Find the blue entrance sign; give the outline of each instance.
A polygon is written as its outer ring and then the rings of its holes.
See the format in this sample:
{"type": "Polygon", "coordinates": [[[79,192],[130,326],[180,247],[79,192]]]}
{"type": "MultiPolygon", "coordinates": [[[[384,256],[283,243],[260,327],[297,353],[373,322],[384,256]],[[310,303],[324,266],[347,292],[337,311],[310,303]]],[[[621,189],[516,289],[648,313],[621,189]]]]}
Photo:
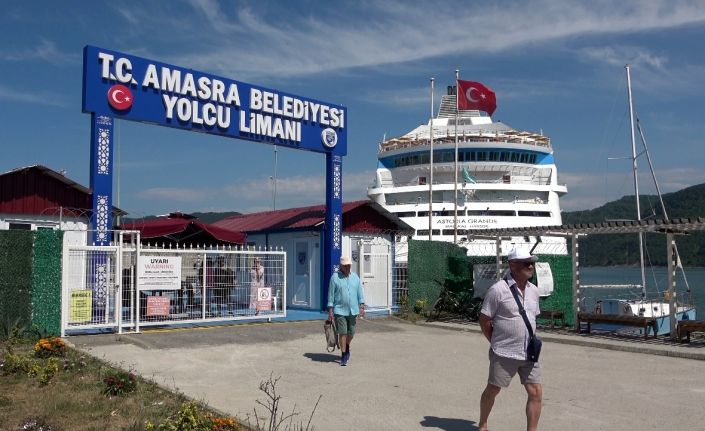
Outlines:
{"type": "MultiPolygon", "coordinates": [[[[328,103],[181,67],[88,45],[84,49],[82,111],[91,114],[92,125],[90,186],[93,195],[92,234],[90,241],[97,245],[108,245],[112,228],[113,126],[115,119],[129,120],[322,153],[326,154],[326,222],[324,234],[324,286],[337,266],[341,253],[342,231],[342,156],[347,155],[347,107],[328,103]]],[[[328,297],[324,289],[322,297],[328,297]]]]}
{"type": "Polygon", "coordinates": [[[347,111],[345,107],[241,82],[193,70],[87,45],[84,49],[83,112],[110,115],[116,118],[149,123],[236,138],[343,156],[347,154],[347,111]]]}

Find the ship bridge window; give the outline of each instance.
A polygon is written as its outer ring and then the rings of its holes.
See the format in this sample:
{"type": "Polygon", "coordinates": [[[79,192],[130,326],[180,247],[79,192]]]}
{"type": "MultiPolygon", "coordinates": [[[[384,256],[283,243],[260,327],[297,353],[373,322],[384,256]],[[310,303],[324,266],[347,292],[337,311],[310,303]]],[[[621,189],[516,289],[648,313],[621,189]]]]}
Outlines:
{"type": "Polygon", "coordinates": [[[508,161],[509,159],[509,152],[503,151],[500,155],[500,161],[508,161]]]}
{"type": "MultiPolygon", "coordinates": [[[[428,236],[429,232],[429,230],[427,229],[421,229],[423,230],[418,230],[417,233],[418,236],[428,236]]],[[[432,232],[433,235],[440,235],[440,230],[438,229],[433,229],[432,232]]]]}
{"type": "Polygon", "coordinates": [[[416,212],[412,211],[405,211],[407,212],[403,212],[393,213],[398,217],[414,217],[416,216],[416,212]]]}
{"type": "Polygon", "coordinates": [[[512,152],[511,155],[511,162],[519,162],[519,154],[514,152],[512,152]]]}
{"type": "Polygon", "coordinates": [[[487,157],[486,152],[482,151],[478,151],[477,154],[477,161],[486,161],[487,159],[487,157]]]}
{"type": "Polygon", "coordinates": [[[525,153],[522,153],[520,159],[520,163],[527,163],[528,157],[529,155],[525,153]]]}
{"type": "Polygon", "coordinates": [[[467,213],[468,216],[514,216],[516,215],[515,211],[511,210],[468,210],[467,213]]]}
{"type": "Polygon", "coordinates": [[[551,213],[547,211],[519,211],[518,214],[519,216],[540,217],[551,217],[551,213]]]}
{"type": "MultiPolygon", "coordinates": [[[[452,229],[444,229],[442,233],[444,234],[442,235],[454,235],[454,230],[452,229]]],[[[467,230],[465,229],[458,229],[457,231],[457,235],[465,235],[467,234],[467,230]]]]}
{"type": "Polygon", "coordinates": [[[32,228],[31,224],[29,223],[16,223],[10,222],[9,225],[9,229],[12,230],[31,230],[32,228]]]}

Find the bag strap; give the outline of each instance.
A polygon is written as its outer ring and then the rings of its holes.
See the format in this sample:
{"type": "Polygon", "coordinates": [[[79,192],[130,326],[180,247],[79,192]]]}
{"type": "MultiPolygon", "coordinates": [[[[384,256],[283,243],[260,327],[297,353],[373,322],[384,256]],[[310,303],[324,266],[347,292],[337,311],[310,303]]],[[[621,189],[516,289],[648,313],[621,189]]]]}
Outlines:
{"type": "Polygon", "coordinates": [[[518,293],[516,287],[516,283],[509,285],[509,282],[507,278],[504,278],[504,280],[507,284],[518,306],[520,313],[529,332],[530,337],[531,339],[534,335],[532,327],[526,315],[526,312],[519,298],[518,293]]]}

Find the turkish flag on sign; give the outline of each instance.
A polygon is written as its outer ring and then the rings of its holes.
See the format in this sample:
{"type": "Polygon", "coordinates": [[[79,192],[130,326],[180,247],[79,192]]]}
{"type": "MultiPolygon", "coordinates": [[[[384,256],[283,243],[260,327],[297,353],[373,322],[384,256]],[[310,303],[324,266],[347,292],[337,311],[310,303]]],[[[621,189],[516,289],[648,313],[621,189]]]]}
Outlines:
{"type": "Polygon", "coordinates": [[[478,82],[457,80],[457,102],[459,110],[480,110],[485,112],[491,116],[496,108],[496,97],[494,92],[489,88],[478,82]]]}

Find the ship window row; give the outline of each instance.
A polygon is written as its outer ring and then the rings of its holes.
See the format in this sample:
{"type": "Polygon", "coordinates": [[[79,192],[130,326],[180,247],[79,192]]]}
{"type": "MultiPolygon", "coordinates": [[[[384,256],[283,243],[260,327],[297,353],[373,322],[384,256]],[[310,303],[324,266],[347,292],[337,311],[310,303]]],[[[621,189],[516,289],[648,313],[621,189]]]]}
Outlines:
{"type": "MultiPolygon", "coordinates": [[[[458,210],[457,215],[462,216],[510,216],[539,217],[551,217],[551,212],[547,211],[524,211],[502,210],[458,210]]],[[[404,212],[398,212],[394,214],[398,217],[428,217],[429,213],[428,211],[420,211],[416,212],[412,211],[408,211],[404,212]]],[[[444,210],[446,211],[433,211],[433,216],[454,216],[454,211],[444,210]]]]}
{"type": "MultiPolygon", "coordinates": [[[[428,236],[429,232],[429,230],[427,229],[417,230],[416,233],[419,236],[428,236]]],[[[442,235],[454,235],[454,230],[452,229],[443,229],[442,231],[442,235]]],[[[458,235],[467,235],[467,230],[465,229],[458,229],[457,232],[458,235]]],[[[441,230],[437,229],[433,229],[432,232],[433,235],[439,235],[441,234],[441,230]]]]}
{"type": "MultiPolygon", "coordinates": [[[[535,164],[537,159],[537,154],[528,152],[508,151],[491,150],[487,151],[469,150],[459,150],[458,155],[458,162],[474,162],[478,161],[505,162],[535,164]]],[[[430,163],[430,154],[426,153],[396,156],[394,159],[394,167],[402,167],[430,163]]],[[[438,150],[434,152],[434,163],[453,163],[455,160],[455,150],[438,150]]]]}

